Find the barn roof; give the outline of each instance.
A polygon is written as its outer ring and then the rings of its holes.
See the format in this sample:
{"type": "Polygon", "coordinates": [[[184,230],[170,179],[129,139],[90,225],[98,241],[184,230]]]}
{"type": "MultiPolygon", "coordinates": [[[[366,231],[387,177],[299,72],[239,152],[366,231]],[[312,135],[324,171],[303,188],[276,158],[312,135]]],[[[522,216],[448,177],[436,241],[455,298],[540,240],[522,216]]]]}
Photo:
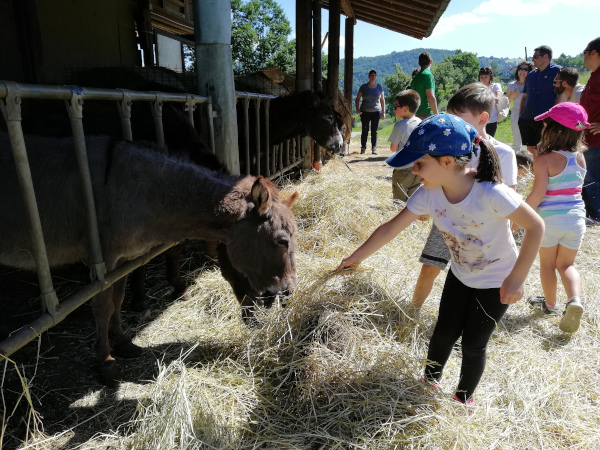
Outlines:
{"type": "MultiPolygon", "coordinates": [[[[367,23],[419,39],[429,37],[451,0],[341,0],[342,14],[367,23]]],[[[322,8],[329,9],[330,0],[322,0],[322,8]]]]}

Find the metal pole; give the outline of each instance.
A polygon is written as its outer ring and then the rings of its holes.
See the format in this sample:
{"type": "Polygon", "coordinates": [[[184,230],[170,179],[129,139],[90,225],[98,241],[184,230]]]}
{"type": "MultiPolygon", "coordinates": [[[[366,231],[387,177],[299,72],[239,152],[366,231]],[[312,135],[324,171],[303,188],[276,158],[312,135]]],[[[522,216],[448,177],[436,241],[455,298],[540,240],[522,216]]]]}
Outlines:
{"type": "Polygon", "coordinates": [[[266,170],[266,175],[269,176],[272,171],[270,164],[270,151],[271,153],[270,144],[270,134],[269,130],[270,122],[270,111],[269,113],[271,99],[267,99],[265,106],[265,136],[266,170]]]}
{"type": "Polygon", "coordinates": [[[216,149],[215,138],[213,117],[212,98],[211,96],[208,96],[207,109],[209,132],[210,148],[212,153],[216,155],[216,149]]]}
{"type": "Polygon", "coordinates": [[[198,67],[206,69],[197,71],[199,90],[208,84],[208,93],[213,98],[215,147],[215,153],[227,168],[229,173],[237,176],[240,172],[238,141],[238,135],[232,55],[231,50],[231,0],[194,0],[194,14],[195,50],[198,67]]]}
{"type": "Polygon", "coordinates": [[[121,101],[117,101],[117,107],[121,120],[123,137],[125,140],[132,141],[133,139],[132,135],[131,122],[131,111],[132,101],[130,97],[130,92],[121,88],[120,90],[123,94],[123,98],[121,101]]]}
{"type": "Polygon", "coordinates": [[[260,168],[261,166],[261,138],[260,127],[261,123],[260,116],[260,106],[261,100],[256,98],[255,103],[255,123],[256,145],[256,174],[257,176],[261,174],[260,168]]]}
{"type": "Polygon", "coordinates": [[[154,123],[157,143],[163,148],[166,148],[162,118],[162,109],[163,103],[160,97],[160,93],[157,93],[157,100],[150,105],[154,123]]]}
{"type": "Polygon", "coordinates": [[[38,208],[26,150],[25,142],[21,124],[21,99],[19,95],[19,84],[11,82],[4,82],[7,90],[6,103],[0,102],[6,121],[19,183],[21,188],[30,226],[30,236],[32,247],[32,251],[35,262],[44,307],[53,318],[59,310],[59,302],[53,286],[38,208]]]}
{"type": "Polygon", "coordinates": [[[246,175],[249,175],[251,173],[250,166],[250,146],[249,137],[250,139],[249,130],[249,111],[248,111],[250,99],[247,97],[243,99],[244,105],[243,103],[244,113],[244,122],[245,144],[245,163],[246,167],[245,168],[246,175]]]}
{"type": "Polygon", "coordinates": [[[42,315],[27,325],[14,332],[6,339],[0,342],[0,355],[8,356],[18,350],[45,331],[63,320],[72,312],[95,295],[106,289],[133,270],[138,267],[145,264],[153,258],[171,247],[174,243],[169,243],[156,247],[146,254],[133,260],[128,261],[107,274],[104,282],[98,280],[87,285],[63,301],[60,310],[56,313],[52,315],[48,313],[42,315]]]}
{"type": "Polygon", "coordinates": [[[92,279],[97,279],[103,282],[106,271],[105,263],[103,259],[97,222],[97,218],[88,159],[82,120],[83,116],[83,100],[80,88],[72,88],[73,95],[68,108],[79,171],[82,183],[84,199],[85,200],[88,235],[90,245],[91,259],[93,270],[92,279]]]}

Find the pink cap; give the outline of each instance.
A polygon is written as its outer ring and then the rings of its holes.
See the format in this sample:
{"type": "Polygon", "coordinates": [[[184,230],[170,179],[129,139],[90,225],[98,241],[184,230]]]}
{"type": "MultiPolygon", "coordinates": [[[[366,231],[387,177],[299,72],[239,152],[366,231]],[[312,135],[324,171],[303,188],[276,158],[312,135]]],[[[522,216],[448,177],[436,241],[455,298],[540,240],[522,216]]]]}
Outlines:
{"type": "Polygon", "coordinates": [[[583,107],[579,104],[571,102],[564,102],[556,105],[546,112],[535,117],[536,122],[549,117],[566,127],[576,130],[582,130],[590,127],[587,113],[583,107]]]}

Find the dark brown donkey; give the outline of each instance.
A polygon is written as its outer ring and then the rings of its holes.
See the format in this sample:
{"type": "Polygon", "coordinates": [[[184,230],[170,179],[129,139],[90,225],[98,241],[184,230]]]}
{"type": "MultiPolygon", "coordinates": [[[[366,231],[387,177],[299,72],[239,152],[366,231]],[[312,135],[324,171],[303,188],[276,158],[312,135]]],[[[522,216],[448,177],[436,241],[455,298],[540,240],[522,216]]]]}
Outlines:
{"type": "MultiPolygon", "coordinates": [[[[227,256],[234,270],[243,275],[249,286],[258,293],[269,296],[294,289],[297,283],[294,252],[296,248],[296,224],[290,208],[298,197],[297,193],[282,201],[274,184],[261,177],[230,177],[134,143],[115,140],[104,135],[86,138],[103,255],[109,271],[126,261],[142,255],[156,245],[190,239],[210,239],[225,243],[227,256]]],[[[84,201],[72,139],[26,137],[26,143],[50,266],[54,267],[87,260],[89,252],[84,201]]],[[[7,133],[0,133],[0,263],[18,268],[36,270],[31,253],[25,209],[19,189],[7,133]]],[[[109,335],[112,340],[114,354],[126,357],[138,355],[142,350],[123,334],[120,314],[126,282],[124,277],[92,300],[97,332],[97,355],[102,377],[107,384],[114,384],[119,378],[119,370],[110,352],[109,335]]]]}

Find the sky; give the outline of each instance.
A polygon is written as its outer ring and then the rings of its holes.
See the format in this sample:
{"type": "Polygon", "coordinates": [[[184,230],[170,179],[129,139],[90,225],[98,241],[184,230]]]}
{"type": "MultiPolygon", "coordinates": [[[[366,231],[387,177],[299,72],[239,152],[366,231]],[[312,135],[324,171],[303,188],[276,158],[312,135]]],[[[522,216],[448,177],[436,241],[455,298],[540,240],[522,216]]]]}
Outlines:
{"type": "MultiPolygon", "coordinates": [[[[550,45],[556,57],[563,53],[572,57],[582,53],[589,41],[600,36],[600,0],[452,0],[430,37],[419,40],[362,22],[358,20],[354,32],[354,57],[383,55],[418,48],[431,48],[449,50],[459,49],[475,53],[479,56],[516,58],[525,56],[525,46],[530,60],[534,48],[543,45],[550,45]],[[556,26],[562,22],[566,24],[560,28],[556,26]]],[[[284,10],[293,30],[291,37],[295,37],[295,0],[275,0],[284,10]]],[[[328,10],[322,9],[322,30],[324,36],[328,29],[328,10]]],[[[340,45],[344,45],[344,15],[342,15],[340,45]]],[[[344,57],[344,50],[340,48],[340,58],[344,57]]]]}

